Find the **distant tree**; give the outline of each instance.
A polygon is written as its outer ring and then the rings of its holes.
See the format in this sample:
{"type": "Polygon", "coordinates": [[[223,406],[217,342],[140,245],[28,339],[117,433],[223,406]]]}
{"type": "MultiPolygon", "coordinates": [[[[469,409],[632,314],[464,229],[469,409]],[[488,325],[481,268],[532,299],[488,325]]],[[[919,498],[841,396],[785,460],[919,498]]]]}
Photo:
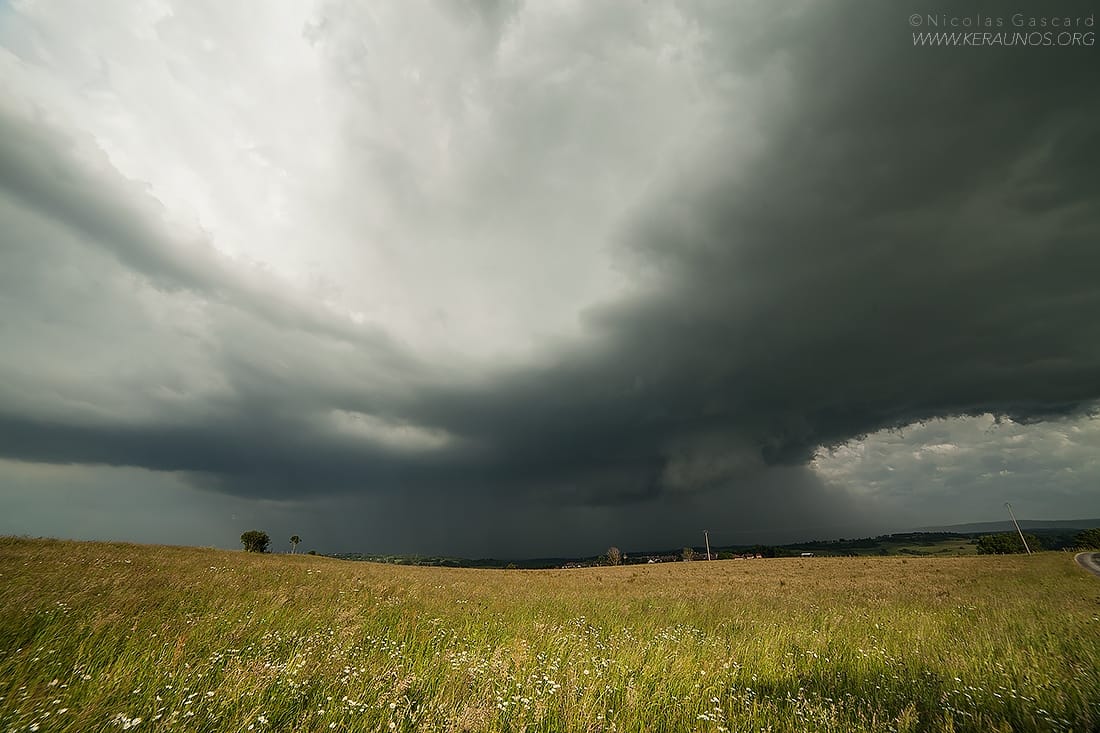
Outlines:
{"type": "Polygon", "coordinates": [[[297,535],[291,535],[290,542],[292,546],[292,553],[295,553],[297,545],[301,542],[301,538],[297,535]]]}
{"type": "Polygon", "coordinates": [[[1085,548],[1100,550],[1100,528],[1094,528],[1080,532],[1075,536],[1074,540],[1076,547],[1085,548]]]}
{"type": "MultiPolygon", "coordinates": [[[[1014,533],[985,534],[978,538],[977,547],[978,554],[1012,554],[1025,552],[1025,548],[1018,534],[1014,533]]],[[[1043,546],[1040,539],[1029,534],[1024,536],[1032,551],[1041,550],[1043,546]]]]}
{"type": "Polygon", "coordinates": [[[690,561],[694,559],[694,550],[689,547],[684,547],[681,552],[682,560],[686,561],[690,561]]]}
{"type": "Polygon", "coordinates": [[[263,553],[267,552],[270,543],[270,539],[267,533],[257,530],[251,530],[244,532],[241,536],[241,542],[246,552],[263,553]]]}
{"type": "Polygon", "coordinates": [[[307,554],[315,556],[317,555],[317,552],[314,550],[310,550],[307,554]]]}
{"type": "Polygon", "coordinates": [[[620,549],[617,547],[613,546],[608,548],[606,555],[608,560],[611,565],[620,565],[622,562],[622,555],[620,549]]]}

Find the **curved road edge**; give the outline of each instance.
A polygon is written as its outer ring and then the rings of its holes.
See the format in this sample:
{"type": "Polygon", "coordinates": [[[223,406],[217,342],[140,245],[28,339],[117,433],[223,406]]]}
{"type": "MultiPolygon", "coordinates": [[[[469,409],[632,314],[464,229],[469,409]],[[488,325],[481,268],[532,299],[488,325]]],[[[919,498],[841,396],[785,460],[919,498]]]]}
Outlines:
{"type": "Polygon", "coordinates": [[[1079,552],[1074,557],[1077,564],[1098,577],[1100,577],[1100,552],[1079,552]]]}

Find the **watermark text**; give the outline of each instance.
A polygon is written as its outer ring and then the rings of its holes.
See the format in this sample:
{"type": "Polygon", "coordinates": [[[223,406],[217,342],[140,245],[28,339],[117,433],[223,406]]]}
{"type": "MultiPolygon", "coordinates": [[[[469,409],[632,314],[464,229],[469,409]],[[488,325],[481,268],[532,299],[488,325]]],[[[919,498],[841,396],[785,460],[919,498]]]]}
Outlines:
{"type": "Polygon", "coordinates": [[[912,36],[913,46],[1040,47],[1092,47],[1096,45],[1095,14],[1078,16],[1013,14],[1007,15],[986,15],[982,14],[964,15],[914,13],[908,17],[909,24],[913,29],[912,36]]]}

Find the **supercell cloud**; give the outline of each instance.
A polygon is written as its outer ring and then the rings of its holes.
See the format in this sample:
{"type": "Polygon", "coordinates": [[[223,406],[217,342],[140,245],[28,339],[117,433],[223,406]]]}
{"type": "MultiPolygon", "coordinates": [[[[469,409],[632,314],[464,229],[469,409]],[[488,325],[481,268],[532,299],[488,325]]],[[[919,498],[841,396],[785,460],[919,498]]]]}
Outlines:
{"type": "Polygon", "coordinates": [[[895,8],[854,3],[520,3],[116,3],[95,7],[18,1],[0,7],[0,465],[2,531],[232,545],[243,528],[300,534],[320,549],[514,555],[685,545],[706,526],[720,542],[764,541],[996,518],[1005,498],[1030,517],[1086,516],[1099,497],[1094,413],[1100,396],[1100,202],[1095,11],[1086,3],[1034,3],[1025,14],[1070,22],[1079,39],[1032,46],[915,46],[912,33],[939,22],[1002,18],[984,4],[895,8]]]}

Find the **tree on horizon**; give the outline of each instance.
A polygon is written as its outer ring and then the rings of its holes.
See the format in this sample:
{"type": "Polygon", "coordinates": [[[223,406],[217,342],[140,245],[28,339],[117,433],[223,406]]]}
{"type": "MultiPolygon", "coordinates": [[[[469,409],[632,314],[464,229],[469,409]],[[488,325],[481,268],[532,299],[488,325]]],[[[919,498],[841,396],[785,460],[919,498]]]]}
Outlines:
{"type": "Polygon", "coordinates": [[[270,542],[270,538],[267,533],[259,530],[251,530],[244,532],[241,536],[241,542],[246,552],[263,553],[267,552],[270,542]]]}

